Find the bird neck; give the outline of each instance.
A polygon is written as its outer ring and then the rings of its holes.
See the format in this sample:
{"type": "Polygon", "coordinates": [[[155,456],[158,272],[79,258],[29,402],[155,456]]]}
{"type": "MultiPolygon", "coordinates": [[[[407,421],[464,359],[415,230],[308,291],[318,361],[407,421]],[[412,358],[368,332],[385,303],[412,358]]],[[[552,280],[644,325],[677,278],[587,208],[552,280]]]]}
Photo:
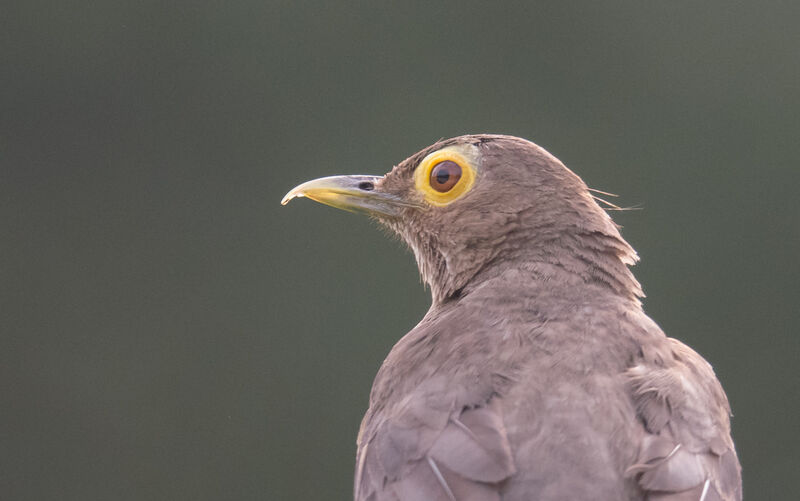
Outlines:
{"type": "Polygon", "coordinates": [[[492,243],[493,252],[487,254],[478,247],[471,249],[464,249],[459,259],[450,258],[429,247],[422,253],[415,251],[422,276],[431,289],[433,304],[440,304],[467,293],[485,281],[497,278],[510,270],[522,271],[530,287],[537,288],[544,286],[549,288],[560,287],[576,296],[585,295],[587,290],[594,294],[613,294],[637,303],[644,295],[640,285],[629,268],[638,258],[634,250],[618,235],[610,235],[594,231],[577,231],[563,232],[549,236],[545,233],[539,234],[535,240],[516,241],[512,233],[499,245],[492,243]]]}

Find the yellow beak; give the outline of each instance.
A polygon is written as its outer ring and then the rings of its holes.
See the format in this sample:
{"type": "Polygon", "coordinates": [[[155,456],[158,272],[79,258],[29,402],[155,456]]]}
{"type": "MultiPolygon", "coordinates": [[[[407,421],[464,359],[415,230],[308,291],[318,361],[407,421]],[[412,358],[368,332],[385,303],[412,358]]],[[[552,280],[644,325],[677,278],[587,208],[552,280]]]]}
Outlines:
{"type": "Polygon", "coordinates": [[[417,205],[407,202],[394,195],[381,191],[378,182],[381,176],[353,175],[351,176],[333,176],[316,179],[303,183],[292,189],[283,198],[280,204],[285,205],[294,198],[306,197],[321,203],[337,208],[354,212],[361,212],[376,216],[393,217],[398,216],[400,207],[417,205]]]}

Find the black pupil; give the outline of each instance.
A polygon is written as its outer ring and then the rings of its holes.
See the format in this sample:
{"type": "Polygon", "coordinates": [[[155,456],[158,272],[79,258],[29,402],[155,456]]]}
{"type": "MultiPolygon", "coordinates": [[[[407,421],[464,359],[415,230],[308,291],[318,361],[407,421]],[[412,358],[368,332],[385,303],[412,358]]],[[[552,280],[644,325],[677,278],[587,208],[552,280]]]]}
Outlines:
{"type": "Polygon", "coordinates": [[[461,167],[456,163],[449,160],[445,160],[435,165],[430,176],[430,183],[431,187],[440,192],[443,193],[450,191],[458,182],[462,173],[461,167]]]}

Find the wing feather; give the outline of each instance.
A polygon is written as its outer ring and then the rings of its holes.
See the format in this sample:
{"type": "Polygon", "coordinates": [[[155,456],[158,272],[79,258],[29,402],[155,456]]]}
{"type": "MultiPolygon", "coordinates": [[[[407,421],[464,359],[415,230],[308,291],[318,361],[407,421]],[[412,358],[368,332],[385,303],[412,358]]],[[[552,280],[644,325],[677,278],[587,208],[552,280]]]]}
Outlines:
{"type": "Polygon", "coordinates": [[[401,500],[442,501],[499,500],[499,483],[516,472],[502,417],[502,398],[495,396],[477,406],[459,409],[443,417],[430,409],[408,408],[413,415],[401,414],[390,420],[379,420],[371,439],[361,438],[356,477],[356,500],[401,500]]]}
{"type": "Polygon", "coordinates": [[[637,462],[627,470],[628,476],[635,477],[649,500],[670,501],[692,500],[697,501],[728,501],[741,500],[741,479],[740,468],[730,435],[729,408],[727,399],[710,365],[691,349],[674,339],[668,339],[668,351],[643,350],[644,360],[627,371],[628,381],[644,431],[637,462]]]}

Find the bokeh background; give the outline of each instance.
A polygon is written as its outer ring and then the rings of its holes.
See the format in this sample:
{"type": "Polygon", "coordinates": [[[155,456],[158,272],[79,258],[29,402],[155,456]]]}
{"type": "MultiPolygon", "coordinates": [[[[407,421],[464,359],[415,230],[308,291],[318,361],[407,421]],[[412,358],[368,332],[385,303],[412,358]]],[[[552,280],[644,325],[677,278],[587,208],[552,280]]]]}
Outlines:
{"type": "Polygon", "coordinates": [[[0,36],[0,498],[7,500],[293,500],[350,498],[356,434],[374,374],[390,348],[424,313],[429,303],[409,253],[364,218],[303,201],[280,208],[281,195],[301,181],[322,175],[383,172],[438,138],[474,132],[508,133],[532,139],[554,153],[593,187],[620,194],[618,203],[643,209],[614,214],[643,260],[634,270],[646,289],[646,309],[669,335],[689,343],[712,362],[733,403],[734,431],[749,499],[790,499],[800,463],[799,307],[800,3],[788,1],[564,2],[132,2],[113,0],[101,2],[3,2],[0,36]]]}

